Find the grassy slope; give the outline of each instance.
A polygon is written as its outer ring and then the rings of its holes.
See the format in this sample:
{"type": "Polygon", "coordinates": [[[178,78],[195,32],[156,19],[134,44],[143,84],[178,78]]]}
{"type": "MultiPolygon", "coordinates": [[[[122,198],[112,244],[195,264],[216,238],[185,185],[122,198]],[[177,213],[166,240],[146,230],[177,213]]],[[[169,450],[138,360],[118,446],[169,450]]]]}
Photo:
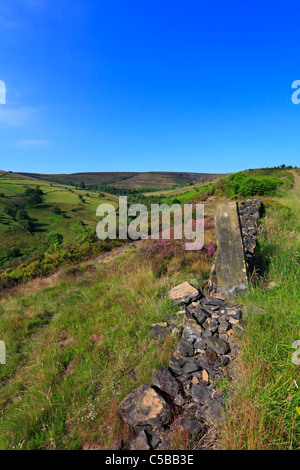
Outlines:
{"type": "Polygon", "coordinates": [[[299,270],[300,254],[300,177],[295,173],[295,189],[281,199],[266,200],[266,213],[259,238],[261,252],[267,265],[269,279],[274,280],[277,284],[275,288],[269,289],[259,287],[253,288],[240,300],[244,305],[257,307],[264,310],[265,315],[258,311],[246,316],[247,331],[240,341],[240,356],[238,361],[233,399],[229,406],[229,414],[223,430],[223,446],[229,449],[300,449],[300,416],[296,408],[300,406],[300,375],[299,366],[292,364],[292,343],[300,338],[299,320],[300,316],[300,274],[299,270]]]}
{"type": "Polygon", "coordinates": [[[11,248],[16,247],[21,249],[38,247],[43,241],[48,233],[53,230],[63,234],[65,242],[70,242],[85,231],[79,223],[81,220],[94,231],[98,221],[96,214],[96,209],[98,205],[104,202],[114,204],[117,208],[117,197],[110,195],[106,195],[105,199],[99,197],[98,192],[88,191],[89,197],[86,196],[87,191],[80,191],[73,188],[55,184],[51,186],[49,182],[5,175],[0,178],[0,193],[4,193],[6,197],[0,199],[0,254],[11,248]],[[45,194],[43,197],[43,203],[35,208],[30,208],[26,209],[30,217],[34,219],[37,229],[32,236],[25,231],[8,217],[1,213],[7,205],[11,206],[24,203],[25,200],[23,196],[26,189],[31,187],[34,188],[39,185],[45,194]],[[66,218],[60,215],[55,215],[52,211],[54,207],[58,207],[66,214],[66,218]],[[78,195],[80,194],[84,197],[85,203],[80,202],[78,195]]]}
{"type": "MultiPolygon", "coordinates": [[[[0,366],[0,449],[20,448],[25,449],[43,449],[47,448],[74,449],[96,445],[101,448],[112,449],[124,431],[118,416],[118,404],[125,395],[141,383],[150,383],[158,368],[169,359],[173,351],[176,338],[172,336],[164,343],[149,337],[152,323],[164,321],[176,312],[167,299],[168,289],[185,280],[203,276],[203,268],[208,276],[209,267],[197,257],[181,271],[176,267],[177,259],[172,260],[173,272],[156,279],[151,270],[151,262],[144,258],[138,247],[131,247],[120,254],[112,254],[96,263],[82,265],[76,269],[62,270],[51,278],[32,281],[0,301],[0,338],[7,344],[7,366],[0,366]],[[128,374],[134,368],[138,379],[132,379],[128,374]]],[[[172,320],[179,323],[182,317],[172,320]]]]}
{"type": "MultiPolygon", "coordinates": [[[[187,266],[180,272],[173,263],[173,272],[159,279],[153,276],[148,262],[142,262],[138,248],[132,248],[123,255],[96,264],[87,269],[83,265],[79,272],[64,269],[49,279],[31,282],[0,301],[0,338],[7,343],[8,365],[1,366],[0,405],[3,413],[0,422],[0,448],[77,448],[93,443],[103,448],[112,448],[123,432],[117,411],[117,404],[125,394],[142,382],[149,382],[159,366],[167,360],[173,348],[173,338],[166,344],[157,343],[148,336],[153,321],[165,321],[167,316],[174,313],[165,296],[169,287],[178,282],[201,276],[203,265],[187,266]],[[128,372],[134,368],[139,376],[136,382],[129,378],[128,372]]],[[[240,340],[241,352],[235,384],[236,389],[224,431],[223,446],[229,448],[299,448],[299,418],[296,409],[299,404],[299,367],[291,364],[292,342],[300,338],[299,323],[299,262],[300,182],[298,177],[294,191],[278,201],[274,198],[267,200],[267,212],[260,237],[261,250],[269,264],[269,276],[279,284],[272,291],[259,288],[252,289],[240,301],[266,310],[266,315],[249,314],[247,333],[240,340]],[[290,207],[297,216],[291,217],[284,207],[290,207]],[[282,210],[276,203],[284,204],[282,210]]],[[[215,207],[209,202],[210,212],[215,207]]]]}

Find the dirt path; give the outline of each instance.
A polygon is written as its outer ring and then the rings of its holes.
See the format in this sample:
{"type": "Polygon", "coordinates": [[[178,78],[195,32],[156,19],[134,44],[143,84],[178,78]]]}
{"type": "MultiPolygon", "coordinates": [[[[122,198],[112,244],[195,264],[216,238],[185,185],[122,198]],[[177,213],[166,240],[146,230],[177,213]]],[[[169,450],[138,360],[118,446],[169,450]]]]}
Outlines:
{"type": "Polygon", "coordinates": [[[90,259],[89,259],[85,262],[89,263],[96,263],[102,261],[108,262],[110,261],[121,253],[132,247],[138,246],[139,244],[143,243],[144,240],[139,240],[135,241],[126,243],[123,245],[108,252],[103,253],[94,258],[90,259]]]}

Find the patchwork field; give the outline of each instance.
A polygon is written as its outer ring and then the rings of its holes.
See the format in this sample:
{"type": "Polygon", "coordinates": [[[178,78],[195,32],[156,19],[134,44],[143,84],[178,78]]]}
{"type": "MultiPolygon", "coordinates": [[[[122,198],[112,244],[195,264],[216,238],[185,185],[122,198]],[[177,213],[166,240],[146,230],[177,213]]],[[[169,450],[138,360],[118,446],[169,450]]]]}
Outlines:
{"type": "Polygon", "coordinates": [[[24,250],[40,246],[48,233],[54,231],[63,235],[65,244],[71,242],[85,232],[88,228],[94,231],[98,222],[96,215],[96,208],[103,202],[112,204],[117,207],[117,197],[93,191],[78,190],[70,186],[65,186],[40,180],[7,174],[0,177],[0,254],[4,254],[8,249],[17,248],[24,250]],[[34,225],[34,231],[30,233],[22,228],[19,223],[15,221],[4,212],[9,207],[17,207],[25,209],[34,225]],[[34,189],[38,186],[43,193],[41,202],[34,207],[29,206],[26,200],[25,191],[29,189],[34,189]]]}

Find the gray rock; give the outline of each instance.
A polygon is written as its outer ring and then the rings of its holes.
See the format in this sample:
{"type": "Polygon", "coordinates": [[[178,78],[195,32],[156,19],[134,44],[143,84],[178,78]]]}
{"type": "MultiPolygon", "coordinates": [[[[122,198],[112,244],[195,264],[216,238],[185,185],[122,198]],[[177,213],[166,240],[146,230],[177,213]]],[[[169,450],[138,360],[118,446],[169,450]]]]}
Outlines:
{"type": "Polygon", "coordinates": [[[169,407],[165,401],[152,387],[143,384],[126,396],[119,405],[119,409],[120,415],[124,422],[134,427],[143,426],[149,426],[152,428],[158,428],[169,423],[171,415],[169,407]]]}
{"type": "Polygon", "coordinates": [[[169,297],[173,304],[176,305],[183,305],[188,304],[196,300],[201,297],[200,291],[187,282],[185,282],[175,287],[169,291],[169,297]]]}
{"type": "Polygon", "coordinates": [[[147,437],[145,431],[141,431],[136,438],[132,441],[130,446],[130,450],[150,450],[150,448],[147,437]]]}
{"type": "Polygon", "coordinates": [[[205,350],[206,348],[206,343],[205,339],[201,338],[200,338],[195,341],[194,346],[195,350],[198,351],[205,350]]]}
{"type": "Polygon", "coordinates": [[[218,299],[213,297],[209,299],[209,305],[216,306],[224,306],[225,303],[224,300],[218,299]]]}
{"type": "Polygon", "coordinates": [[[212,393],[212,387],[204,383],[204,384],[200,382],[199,384],[193,384],[191,388],[191,395],[195,402],[199,404],[203,404],[204,403],[206,398],[212,393]]]}
{"type": "Polygon", "coordinates": [[[230,362],[230,360],[228,356],[224,355],[225,356],[221,356],[222,365],[225,366],[230,362]]]}
{"type": "Polygon", "coordinates": [[[228,342],[228,335],[225,333],[219,333],[219,339],[223,341],[228,342]]]}
{"type": "Polygon", "coordinates": [[[216,352],[211,349],[207,349],[202,356],[201,361],[200,359],[200,364],[204,369],[211,368],[218,368],[221,364],[221,360],[216,352]]]}
{"type": "Polygon", "coordinates": [[[180,339],[177,346],[176,350],[178,355],[181,356],[186,357],[190,357],[194,355],[194,349],[192,345],[181,339],[180,339]]]}
{"type": "Polygon", "coordinates": [[[194,438],[198,437],[201,432],[203,428],[203,424],[198,420],[187,420],[187,430],[192,437],[194,438]]]}
{"type": "Polygon", "coordinates": [[[196,340],[200,337],[200,334],[196,333],[192,328],[188,327],[184,327],[184,329],[182,333],[182,339],[186,342],[192,345],[193,345],[196,340]]]}
{"type": "Polygon", "coordinates": [[[170,359],[169,364],[169,369],[172,370],[170,371],[176,375],[180,375],[181,374],[181,370],[184,365],[185,365],[185,361],[178,359],[177,359],[173,357],[173,358],[170,359]]]}
{"type": "MultiPolygon", "coordinates": [[[[207,329],[203,332],[202,337],[202,338],[206,340],[207,338],[212,337],[212,331],[208,329],[207,329]]],[[[206,343],[207,345],[207,342],[206,343]]]]}
{"type": "Polygon", "coordinates": [[[222,320],[219,324],[219,332],[220,334],[225,333],[229,330],[230,326],[229,326],[228,322],[222,320]]]}
{"type": "Polygon", "coordinates": [[[187,362],[183,368],[182,370],[183,374],[190,374],[194,372],[199,370],[199,365],[194,362],[187,362]]]}
{"type": "Polygon", "coordinates": [[[154,431],[146,429],[145,432],[148,438],[149,443],[152,449],[156,449],[157,447],[161,442],[161,438],[159,434],[154,431]]]}
{"type": "Polygon", "coordinates": [[[165,329],[165,328],[158,325],[155,325],[150,332],[150,336],[156,339],[160,339],[164,340],[170,335],[169,331],[165,329]]]}
{"type": "Polygon", "coordinates": [[[228,343],[215,336],[212,337],[208,337],[206,340],[208,349],[209,348],[210,348],[218,354],[226,354],[231,351],[228,343]]]}
{"type": "Polygon", "coordinates": [[[197,321],[190,313],[186,312],[183,319],[183,323],[184,327],[188,327],[188,328],[192,329],[193,332],[198,334],[200,337],[201,333],[202,335],[203,329],[197,321]]]}
{"type": "Polygon", "coordinates": [[[187,417],[177,417],[179,418],[175,419],[170,428],[169,435],[168,433],[168,437],[169,443],[172,439],[172,436],[175,432],[178,436],[178,433],[183,435],[186,436],[188,435],[190,438],[194,438],[198,437],[201,432],[203,427],[202,423],[197,420],[187,419],[185,418],[187,417]]]}
{"type": "Polygon", "coordinates": [[[168,369],[164,366],[162,366],[153,379],[152,383],[152,387],[153,386],[166,393],[172,397],[175,397],[179,392],[179,384],[168,369]]]}
{"type": "Polygon", "coordinates": [[[243,327],[240,323],[236,323],[238,324],[233,324],[232,327],[233,331],[238,334],[240,334],[244,332],[245,331],[243,327]]]}
{"type": "Polygon", "coordinates": [[[185,402],[185,400],[182,395],[178,394],[174,399],[174,404],[177,406],[183,406],[185,402]]]}
{"type": "Polygon", "coordinates": [[[217,321],[215,320],[211,320],[209,324],[209,330],[213,333],[217,331],[219,325],[217,321]]]}

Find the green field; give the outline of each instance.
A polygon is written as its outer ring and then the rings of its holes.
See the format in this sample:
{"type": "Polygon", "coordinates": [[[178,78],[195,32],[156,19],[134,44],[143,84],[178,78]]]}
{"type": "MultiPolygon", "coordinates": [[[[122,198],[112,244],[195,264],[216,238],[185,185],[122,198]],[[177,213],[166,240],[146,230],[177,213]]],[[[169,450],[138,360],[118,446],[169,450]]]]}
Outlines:
{"type": "Polygon", "coordinates": [[[71,243],[88,229],[95,231],[98,220],[96,216],[96,208],[103,203],[111,203],[117,208],[117,197],[106,194],[104,198],[99,196],[99,192],[80,190],[70,186],[65,186],[40,180],[36,180],[19,176],[11,176],[6,174],[0,178],[0,255],[13,248],[18,248],[22,251],[36,248],[40,246],[48,233],[54,231],[63,235],[65,243],[71,243]],[[24,208],[34,223],[34,230],[31,235],[10,217],[5,214],[5,208],[15,206],[24,208]],[[37,184],[43,192],[42,202],[35,207],[28,207],[26,203],[25,190],[29,188],[36,188],[37,184]],[[55,207],[61,209],[61,216],[53,212],[55,207]],[[79,196],[84,197],[84,202],[80,201],[79,196]]]}

